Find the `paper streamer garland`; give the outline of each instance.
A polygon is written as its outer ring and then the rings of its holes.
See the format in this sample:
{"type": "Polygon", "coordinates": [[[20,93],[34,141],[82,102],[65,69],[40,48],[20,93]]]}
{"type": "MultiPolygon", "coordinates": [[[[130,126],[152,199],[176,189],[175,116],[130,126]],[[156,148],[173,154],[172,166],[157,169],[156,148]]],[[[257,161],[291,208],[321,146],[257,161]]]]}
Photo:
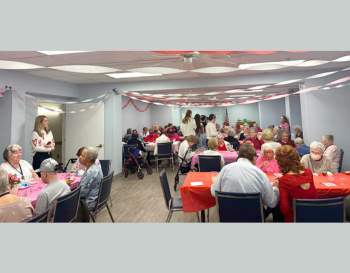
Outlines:
{"type": "Polygon", "coordinates": [[[149,103],[145,109],[142,109],[137,106],[133,101],[132,99],[129,99],[127,103],[122,107],[122,110],[126,108],[130,102],[131,102],[137,111],[141,112],[145,112],[149,107],[151,103],[149,103]]]}

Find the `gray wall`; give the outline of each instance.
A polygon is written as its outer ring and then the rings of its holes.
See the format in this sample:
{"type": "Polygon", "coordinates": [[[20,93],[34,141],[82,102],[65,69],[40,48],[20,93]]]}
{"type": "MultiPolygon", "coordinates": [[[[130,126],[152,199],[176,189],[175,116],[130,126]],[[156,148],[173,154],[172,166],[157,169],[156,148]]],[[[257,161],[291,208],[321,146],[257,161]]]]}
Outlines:
{"type": "MultiPolygon", "coordinates": [[[[259,125],[259,108],[258,103],[253,103],[251,104],[241,104],[228,107],[227,108],[230,124],[236,124],[236,123],[238,119],[242,120],[245,119],[249,120],[254,121],[259,125]]],[[[224,109],[223,113],[223,117],[227,115],[225,113],[226,109],[225,107],[220,107],[224,109]]]]}
{"type": "Polygon", "coordinates": [[[279,99],[273,100],[267,100],[259,102],[258,101],[259,107],[260,117],[261,123],[259,127],[263,130],[268,128],[269,125],[272,125],[279,126],[280,122],[280,119],[282,115],[286,115],[286,106],[284,97],[279,99]]]}
{"type": "Polygon", "coordinates": [[[172,110],[167,106],[163,106],[152,104],[151,103],[150,108],[151,114],[150,121],[149,125],[153,125],[152,124],[157,122],[161,124],[162,127],[164,127],[164,125],[169,123],[173,123],[172,112],[172,110]]]}
{"type": "Polygon", "coordinates": [[[293,95],[286,97],[286,106],[288,103],[290,112],[289,115],[289,119],[290,123],[291,133],[295,135],[294,129],[293,129],[295,125],[303,126],[302,125],[301,111],[300,96],[298,95],[293,95]]]}
{"type": "MultiPolygon", "coordinates": [[[[346,86],[341,88],[336,88],[328,90],[319,90],[301,94],[302,118],[304,136],[307,146],[313,141],[321,141],[323,135],[328,134],[333,134],[335,140],[334,144],[338,146],[338,148],[344,150],[344,158],[342,170],[350,170],[350,160],[349,137],[350,120],[349,118],[350,86],[346,86]]],[[[348,72],[341,72],[327,77],[306,81],[306,88],[316,86],[323,86],[328,83],[341,78],[348,76],[348,72]]]]}
{"type": "MultiPolygon", "coordinates": [[[[1,155],[7,146],[10,144],[11,140],[11,135],[12,113],[12,92],[5,92],[4,96],[0,99],[0,151],[1,155]]],[[[2,155],[0,161],[1,163],[2,161],[2,155]]]]}

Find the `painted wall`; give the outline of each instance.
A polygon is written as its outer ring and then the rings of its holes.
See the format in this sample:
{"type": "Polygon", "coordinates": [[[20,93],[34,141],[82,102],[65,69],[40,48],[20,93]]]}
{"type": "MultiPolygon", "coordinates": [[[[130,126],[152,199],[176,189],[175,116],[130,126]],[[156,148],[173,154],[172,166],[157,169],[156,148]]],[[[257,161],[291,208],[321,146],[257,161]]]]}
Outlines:
{"type": "Polygon", "coordinates": [[[302,125],[301,111],[300,96],[296,95],[292,95],[287,97],[286,98],[286,105],[289,104],[289,112],[290,110],[289,119],[290,123],[291,133],[295,135],[294,129],[293,129],[295,125],[303,126],[302,125]]]}
{"type": "MultiPolygon", "coordinates": [[[[301,99],[302,123],[304,136],[306,144],[308,145],[313,141],[321,141],[323,135],[329,134],[333,134],[335,140],[334,144],[339,148],[344,150],[343,170],[350,170],[349,128],[350,128],[349,110],[350,92],[350,86],[346,86],[341,88],[335,88],[328,90],[319,90],[301,94],[300,99],[301,99]]],[[[309,80],[305,82],[306,88],[317,86],[323,86],[328,83],[344,77],[348,76],[348,72],[341,72],[319,79],[309,80]]]]}
{"type": "Polygon", "coordinates": [[[162,128],[163,126],[169,123],[173,123],[175,125],[173,121],[172,112],[172,110],[167,106],[163,106],[151,104],[150,106],[151,114],[151,123],[148,125],[151,125],[157,122],[161,124],[162,128]]]}
{"type": "MultiPolygon", "coordinates": [[[[10,92],[6,92],[2,98],[0,98],[0,149],[1,155],[7,146],[10,144],[11,140],[11,134],[12,112],[12,93],[10,92]]],[[[0,162],[2,162],[2,158],[1,156],[0,162]]]]}
{"type": "MultiPolygon", "coordinates": [[[[241,104],[228,107],[227,108],[230,124],[236,124],[236,123],[238,119],[242,120],[245,119],[257,122],[258,126],[259,124],[259,107],[258,103],[254,103],[252,104],[241,104]]],[[[222,116],[223,116],[227,115],[225,114],[226,108],[224,107],[217,107],[220,108],[224,108],[222,116]]]]}
{"type": "Polygon", "coordinates": [[[261,123],[259,127],[264,130],[265,129],[267,129],[269,125],[272,125],[279,126],[280,122],[280,119],[282,115],[286,115],[286,106],[284,97],[279,99],[273,100],[267,100],[259,102],[258,101],[259,106],[259,110],[261,123]]]}

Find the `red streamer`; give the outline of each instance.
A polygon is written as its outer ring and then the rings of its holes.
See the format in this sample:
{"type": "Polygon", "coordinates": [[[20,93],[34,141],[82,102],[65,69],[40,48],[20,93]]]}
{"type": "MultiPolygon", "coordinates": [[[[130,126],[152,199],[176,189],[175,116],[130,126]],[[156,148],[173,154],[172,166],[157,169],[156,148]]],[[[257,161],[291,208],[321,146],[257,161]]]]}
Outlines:
{"type": "Polygon", "coordinates": [[[140,112],[145,112],[149,107],[151,103],[149,103],[145,109],[142,109],[137,106],[133,101],[134,100],[130,99],[129,100],[122,108],[122,110],[126,108],[130,102],[132,103],[136,110],[138,110],[140,112]]]}

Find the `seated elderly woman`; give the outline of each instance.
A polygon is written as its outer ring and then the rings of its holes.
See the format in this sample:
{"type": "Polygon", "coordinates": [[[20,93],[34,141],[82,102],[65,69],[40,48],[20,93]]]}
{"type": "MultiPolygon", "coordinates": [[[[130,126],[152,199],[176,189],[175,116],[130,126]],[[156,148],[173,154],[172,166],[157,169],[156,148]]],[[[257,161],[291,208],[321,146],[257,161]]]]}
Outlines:
{"type": "Polygon", "coordinates": [[[307,154],[310,154],[310,147],[306,145],[305,144],[303,139],[301,138],[296,138],[294,142],[295,142],[296,148],[295,148],[298,152],[300,157],[302,157],[307,154]]]}
{"type": "MultiPolygon", "coordinates": [[[[71,173],[76,173],[82,171],[86,172],[86,167],[80,163],[80,162],[79,158],[81,154],[85,147],[83,147],[79,149],[76,155],[78,158],[78,159],[74,165],[73,166],[71,170],[71,173]]],[[[98,166],[99,166],[102,171],[101,167],[100,162],[97,158],[95,162],[98,166]]]]}
{"type": "Polygon", "coordinates": [[[37,174],[34,171],[32,166],[27,161],[23,160],[22,159],[22,147],[17,144],[11,144],[4,150],[3,157],[5,161],[5,162],[0,165],[0,170],[1,168],[5,170],[6,170],[8,174],[17,174],[17,177],[20,177],[21,181],[24,182],[39,178],[37,174]]]}
{"type": "Polygon", "coordinates": [[[218,149],[216,150],[221,151],[234,151],[234,149],[232,148],[230,143],[226,141],[224,141],[224,138],[222,134],[218,134],[217,138],[218,144],[218,149]]]}
{"type": "Polygon", "coordinates": [[[275,154],[275,150],[270,143],[264,144],[264,147],[265,145],[263,152],[260,153],[260,157],[257,159],[256,166],[257,167],[263,171],[265,173],[280,173],[280,170],[276,160],[274,156],[275,154]]]}
{"type": "Polygon", "coordinates": [[[326,135],[322,137],[322,144],[323,144],[325,148],[324,155],[329,157],[332,161],[335,166],[338,167],[339,167],[340,159],[341,155],[340,151],[337,147],[337,146],[333,144],[334,140],[334,136],[332,135],[326,135]]]}
{"type": "Polygon", "coordinates": [[[195,136],[193,135],[188,135],[185,140],[181,143],[179,148],[178,157],[183,158],[185,158],[188,164],[186,165],[190,165],[191,163],[191,159],[195,153],[200,153],[201,151],[202,150],[198,149],[194,152],[188,149],[195,144],[197,140],[195,136]],[[186,154],[186,158],[185,156],[186,154]]]}
{"type": "Polygon", "coordinates": [[[225,137],[223,138],[228,137],[228,135],[229,127],[227,126],[226,125],[223,129],[223,133],[221,134],[225,137]]]}
{"type": "Polygon", "coordinates": [[[220,124],[216,123],[216,128],[217,132],[220,132],[220,128],[221,128],[220,124]]]}
{"type": "Polygon", "coordinates": [[[270,125],[269,124],[268,129],[272,131],[270,132],[273,132],[273,129],[276,127],[274,125],[270,125]]]}
{"type": "Polygon", "coordinates": [[[233,149],[235,149],[239,147],[239,142],[237,138],[235,138],[235,131],[234,129],[230,129],[229,131],[228,129],[228,136],[224,138],[224,141],[226,141],[230,143],[233,149]]]}
{"type": "Polygon", "coordinates": [[[128,138],[126,142],[129,144],[129,140],[133,139],[132,138],[132,134],[134,133],[137,133],[137,129],[133,129],[131,134],[128,138]]]}
{"type": "Polygon", "coordinates": [[[221,170],[225,165],[225,162],[223,156],[219,153],[216,151],[218,147],[218,141],[215,139],[209,139],[208,144],[208,146],[209,150],[205,150],[203,153],[203,155],[219,155],[221,156],[220,161],[221,170]]]}
{"type": "Polygon", "coordinates": [[[273,142],[273,138],[274,136],[271,130],[267,129],[263,131],[261,137],[265,144],[261,145],[261,152],[259,153],[263,154],[264,148],[266,143],[267,144],[271,145],[274,151],[276,151],[280,146],[281,148],[281,144],[276,142],[273,142]]]}
{"type": "Polygon", "coordinates": [[[295,138],[299,138],[303,139],[303,132],[301,131],[301,127],[299,125],[295,125],[294,128],[294,130],[296,134],[295,138]]]}
{"type": "Polygon", "coordinates": [[[239,136],[239,140],[245,140],[248,136],[249,138],[249,127],[244,126],[243,129],[244,130],[240,132],[239,136]]]}
{"type": "Polygon", "coordinates": [[[127,132],[124,136],[122,140],[124,141],[122,142],[126,142],[129,137],[130,135],[131,137],[132,129],[133,128],[129,128],[128,127],[127,132]]]}
{"type": "Polygon", "coordinates": [[[265,144],[264,143],[264,142],[258,135],[258,131],[256,127],[251,127],[249,131],[250,137],[246,139],[246,141],[250,141],[254,144],[254,148],[257,150],[261,150],[261,145],[265,144]]]}
{"type": "Polygon", "coordinates": [[[290,146],[286,145],[276,150],[276,158],[281,172],[283,176],[275,179],[279,181],[280,201],[280,209],[284,216],[284,222],[293,222],[293,199],[317,199],[317,194],[313,179],[313,175],[310,169],[305,168],[304,164],[300,163],[298,152],[290,146]]]}
{"type": "MultiPolygon", "coordinates": [[[[34,211],[34,209],[31,204],[31,200],[28,198],[20,197],[16,195],[17,193],[12,194],[9,190],[9,185],[8,174],[6,170],[0,168],[0,223],[22,222],[26,222],[32,218],[34,211]]],[[[13,188],[18,190],[18,187],[13,188]]]]}
{"type": "Polygon", "coordinates": [[[289,145],[293,147],[294,149],[296,146],[293,140],[289,139],[289,134],[287,130],[282,130],[281,135],[281,139],[278,141],[276,141],[282,145],[282,146],[287,145],[289,145]]]}
{"type": "Polygon", "coordinates": [[[255,122],[253,125],[253,127],[257,128],[258,132],[262,132],[262,129],[260,127],[259,128],[255,122]]]}
{"type": "Polygon", "coordinates": [[[275,126],[273,130],[274,137],[273,140],[275,142],[279,141],[281,138],[281,129],[277,126],[275,126]]]}
{"type": "Polygon", "coordinates": [[[78,187],[81,186],[81,198],[85,198],[86,204],[90,211],[91,211],[95,208],[99,191],[99,188],[103,175],[101,170],[95,162],[98,156],[98,153],[96,149],[92,147],[85,147],[82,152],[79,158],[80,163],[86,167],[86,171],[79,182],[78,187]]]}
{"type": "Polygon", "coordinates": [[[322,173],[327,172],[336,173],[338,172],[337,168],[329,157],[324,155],[324,146],[321,142],[313,141],[310,146],[310,154],[304,155],[301,160],[301,162],[305,164],[305,168],[309,168],[313,173],[322,173]]]}

